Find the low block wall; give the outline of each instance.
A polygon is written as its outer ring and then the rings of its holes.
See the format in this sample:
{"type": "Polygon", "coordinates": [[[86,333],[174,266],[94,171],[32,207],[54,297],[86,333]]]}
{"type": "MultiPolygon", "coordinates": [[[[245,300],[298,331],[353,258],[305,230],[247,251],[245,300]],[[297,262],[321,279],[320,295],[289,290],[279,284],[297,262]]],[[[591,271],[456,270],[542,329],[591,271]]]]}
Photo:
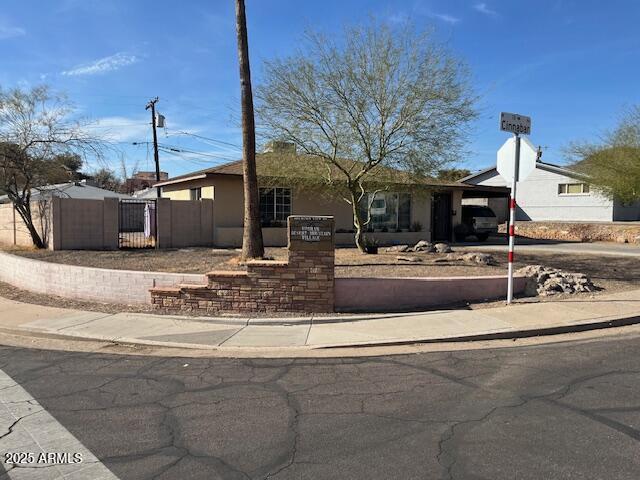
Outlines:
{"type": "Polygon", "coordinates": [[[111,303],[134,304],[150,304],[149,289],[155,286],[182,283],[202,283],[207,281],[206,275],[102,269],[59,264],[35,260],[0,252],[0,280],[13,286],[38,293],[55,295],[67,298],[111,303]]]}
{"type": "MultiPolygon", "coordinates": [[[[506,296],[506,277],[400,278],[333,278],[333,268],[324,271],[314,270],[315,278],[302,271],[294,271],[283,268],[284,262],[259,262],[249,267],[248,272],[232,272],[226,276],[213,273],[210,277],[206,275],[116,270],[82,267],[40,261],[0,252],[0,281],[30,291],[70,298],[108,303],[147,304],[151,301],[149,290],[155,286],[160,288],[169,305],[177,311],[202,307],[203,313],[214,311],[222,301],[225,308],[253,309],[258,300],[273,307],[262,310],[276,312],[289,302],[300,311],[304,311],[300,304],[315,298],[317,311],[332,311],[335,303],[335,310],[348,312],[363,311],[371,312],[420,310],[442,305],[496,298],[506,296]],[[177,301],[183,290],[176,285],[191,285],[184,289],[186,302],[177,301]],[[203,291],[209,298],[197,298],[203,291]]],[[[526,283],[525,277],[515,277],[514,288],[515,293],[523,293],[526,283]]]]}
{"type": "MultiPolygon", "coordinates": [[[[523,237],[539,239],[588,242],[595,241],[608,241],[624,243],[640,243],[640,222],[612,222],[614,223],[600,222],[587,223],[579,222],[516,222],[516,234],[523,237]]],[[[499,230],[504,233],[506,232],[506,226],[502,225],[499,230]]]]}
{"type": "MultiPolygon", "coordinates": [[[[507,296],[507,276],[486,276],[481,277],[387,278],[336,278],[335,283],[336,292],[335,299],[335,311],[352,312],[379,312],[424,310],[436,306],[450,305],[464,302],[488,300],[507,296]]],[[[514,277],[514,293],[519,294],[525,292],[527,277],[514,277]]]]}

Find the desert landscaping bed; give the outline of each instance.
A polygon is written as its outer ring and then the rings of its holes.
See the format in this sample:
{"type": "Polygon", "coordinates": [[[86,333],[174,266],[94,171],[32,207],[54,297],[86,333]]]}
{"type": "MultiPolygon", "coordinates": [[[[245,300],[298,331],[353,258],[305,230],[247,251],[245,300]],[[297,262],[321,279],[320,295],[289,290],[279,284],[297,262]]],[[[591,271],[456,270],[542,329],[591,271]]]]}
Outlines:
{"type": "MultiPolygon", "coordinates": [[[[11,249],[7,252],[48,262],[101,268],[182,273],[203,273],[214,270],[235,270],[244,268],[237,262],[238,250],[232,249],[190,248],[171,250],[87,251],[57,251],[22,249],[11,249]]],[[[490,252],[496,262],[492,265],[483,265],[447,258],[447,254],[419,252],[381,252],[377,255],[363,255],[353,248],[337,248],[336,253],[336,277],[428,277],[498,275],[506,273],[506,255],[495,252],[490,252]]],[[[624,257],[544,253],[516,254],[516,268],[536,263],[572,272],[586,273],[599,286],[609,291],[629,287],[640,286],[640,260],[633,257],[624,257]]],[[[287,252],[286,248],[266,248],[266,256],[278,260],[286,259],[287,252]]]]}

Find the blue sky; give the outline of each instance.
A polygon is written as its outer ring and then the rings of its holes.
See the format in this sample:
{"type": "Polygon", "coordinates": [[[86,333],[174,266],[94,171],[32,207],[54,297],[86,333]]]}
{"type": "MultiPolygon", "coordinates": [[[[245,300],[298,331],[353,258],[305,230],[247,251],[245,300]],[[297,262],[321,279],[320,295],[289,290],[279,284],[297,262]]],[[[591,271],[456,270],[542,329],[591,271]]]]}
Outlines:
{"type": "MultiPolygon", "coordinates": [[[[623,107],[640,102],[640,28],[640,2],[633,0],[542,0],[526,2],[503,1],[421,0],[247,0],[250,48],[254,85],[260,82],[262,61],[293,52],[306,27],[337,34],[345,23],[367,22],[369,15],[395,23],[410,19],[417,27],[434,27],[438,37],[470,65],[475,89],[480,96],[480,117],[474,124],[463,166],[475,170],[495,163],[495,153],[508,135],[497,130],[500,110],[520,113],[532,116],[532,143],[546,147],[543,159],[557,164],[566,161],[561,151],[571,140],[594,139],[605,129],[613,126],[623,107]]],[[[235,43],[234,2],[230,0],[192,0],[180,2],[161,0],[3,0],[0,15],[0,85],[4,88],[16,86],[28,87],[44,82],[68,94],[83,115],[98,122],[96,129],[118,143],[129,168],[153,169],[152,156],[146,145],[132,146],[132,141],[147,142],[151,137],[146,101],[159,95],[158,109],[167,119],[167,131],[160,131],[160,143],[207,155],[161,153],[161,168],[175,175],[240,157],[238,68],[235,43]],[[206,140],[179,133],[187,131],[216,141],[206,140]]],[[[118,169],[119,154],[109,156],[110,165],[118,169]]]]}

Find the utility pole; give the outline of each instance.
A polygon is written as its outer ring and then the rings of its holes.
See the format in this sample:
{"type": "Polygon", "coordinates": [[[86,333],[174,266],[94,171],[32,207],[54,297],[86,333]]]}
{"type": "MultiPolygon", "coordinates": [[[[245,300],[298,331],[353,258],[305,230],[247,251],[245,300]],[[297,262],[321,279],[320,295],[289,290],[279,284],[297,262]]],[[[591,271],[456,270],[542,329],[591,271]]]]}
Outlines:
{"type": "MultiPolygon", "coordinates": [[[[154,153],[154,157],[156,173],[156,181],[160,183],[160,174],[159,157],[157,137],[156,124],[156,115],[155,106],[159,99],[160,98],[156,97],[149,101],[145,108],[147,110],[151,109],[152,125],[153,137],[154,153]]],[[[161,187],[157,187],[157,197],[160,198],[161,196],[161,187]]]]}

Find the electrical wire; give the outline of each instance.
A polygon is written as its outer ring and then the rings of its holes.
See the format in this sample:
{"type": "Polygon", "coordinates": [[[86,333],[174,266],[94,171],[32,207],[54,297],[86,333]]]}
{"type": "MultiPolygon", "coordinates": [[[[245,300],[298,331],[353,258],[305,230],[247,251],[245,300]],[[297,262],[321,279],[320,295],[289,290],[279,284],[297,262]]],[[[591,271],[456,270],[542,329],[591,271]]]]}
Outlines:
{"type": "Polygon", "coordinates": [[[200,135],[184,131],[174,131],[176,132],[167,133],[167,136],[186,135],[208,141],[223,145],[232,147],[239,150],[243,147],[236,144],[200,135]]]}

